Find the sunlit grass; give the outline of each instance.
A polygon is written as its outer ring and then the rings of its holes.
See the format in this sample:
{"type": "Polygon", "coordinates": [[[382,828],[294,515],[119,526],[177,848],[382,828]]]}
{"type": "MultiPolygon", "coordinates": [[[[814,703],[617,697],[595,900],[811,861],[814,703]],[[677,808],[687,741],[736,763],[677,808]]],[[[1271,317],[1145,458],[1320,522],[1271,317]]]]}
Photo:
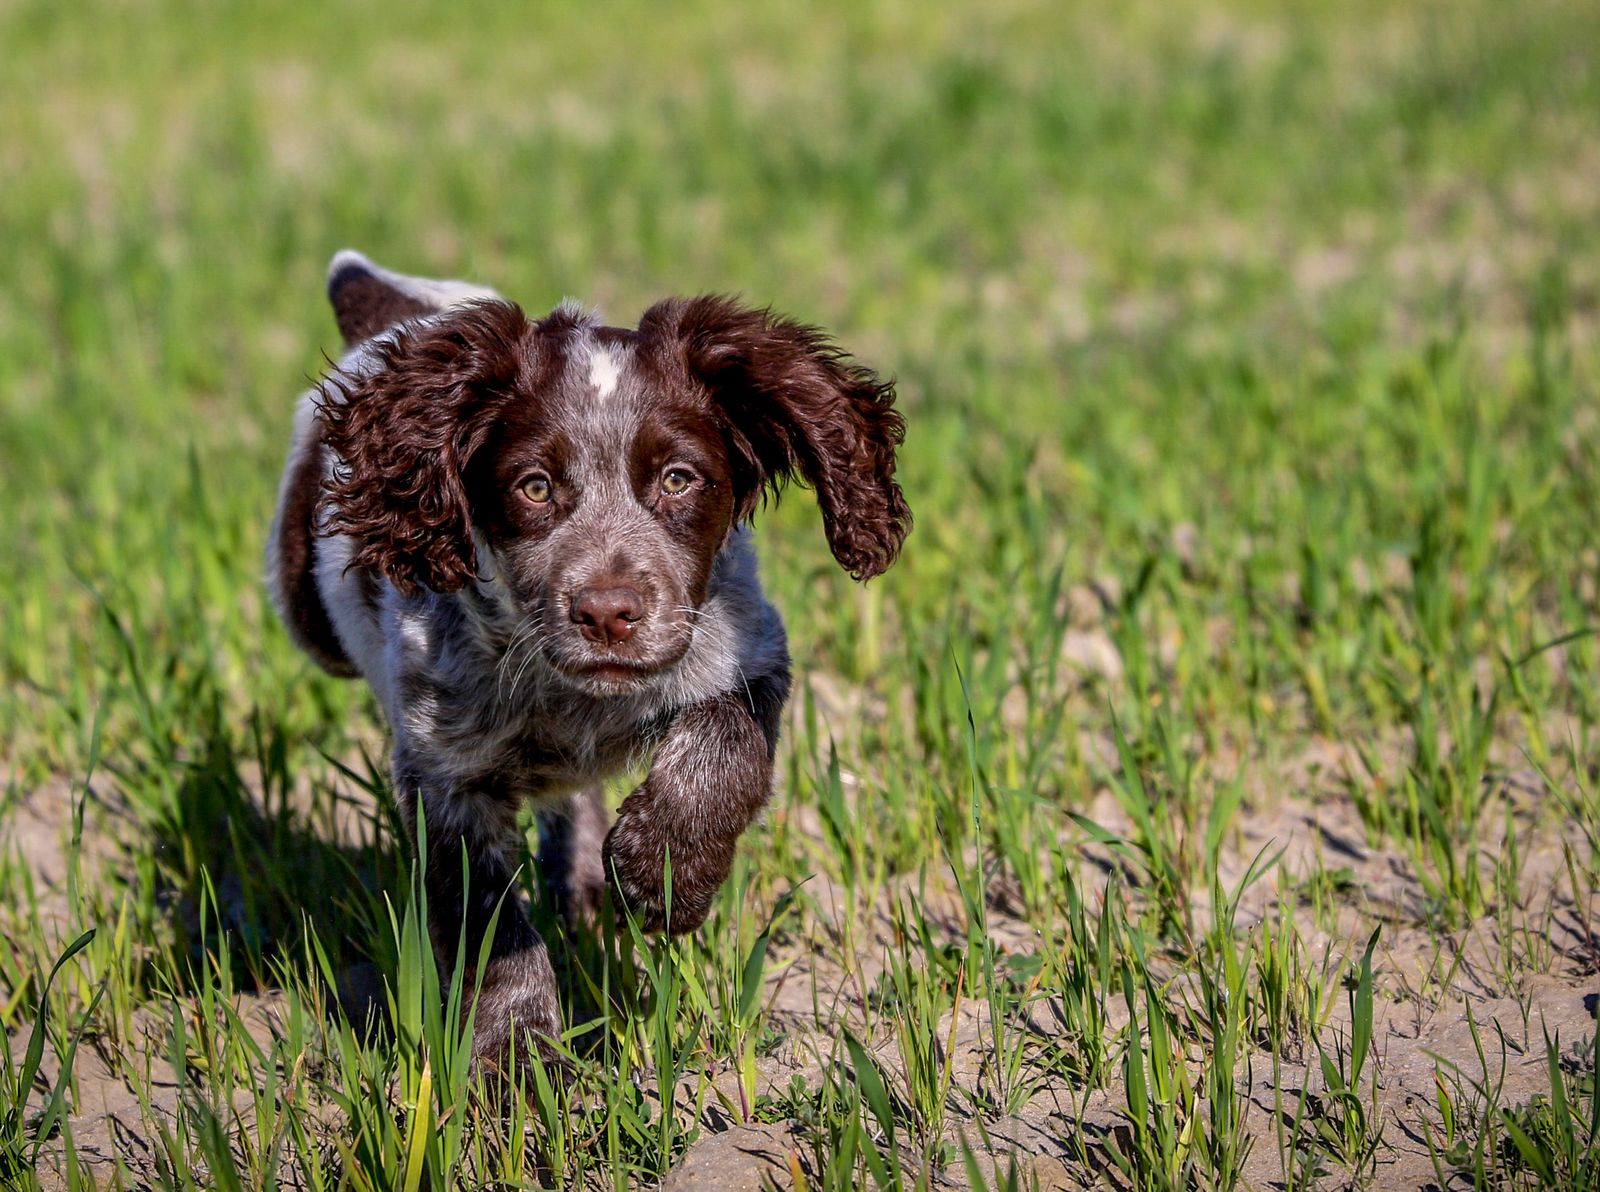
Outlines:
{"type": "Polygon", "coordinates": [[[0,889],[0,1182],[84,1187],[392,1189],[653,1186],[722,1130],[749,1131],[781,1186],[1025,1188],[1053,1176],[1126,1187],[1597,1186],[1592,981],[1599,970],[1600,410],[1600,206],[1600,13],[1590,5],[1064,5],[650,6],[627,0],[607,8],[13,4],[0,13],[0,551],[0,889]],[[335,346],[320,271],[347,243],[404,270],[479,278],[539,310],[570,294],[625,322],[664,293],[724,289],[819,323],[897,381],[910,432],[900,472],[918,522],[900,565],[863,591],[832,565],[808,494],[795,490],[760,520],[764,581],[786,615],[799,673],[774,799],[701,933],[655,942],[621,924],[572,938],[536,904],[560,965],[569,1055],[510,1095],[466,1066],[469,991],[435,965],[371,696],[323,676],[292,648],[265,603],[259,564],[295,393],[335,346]]]}

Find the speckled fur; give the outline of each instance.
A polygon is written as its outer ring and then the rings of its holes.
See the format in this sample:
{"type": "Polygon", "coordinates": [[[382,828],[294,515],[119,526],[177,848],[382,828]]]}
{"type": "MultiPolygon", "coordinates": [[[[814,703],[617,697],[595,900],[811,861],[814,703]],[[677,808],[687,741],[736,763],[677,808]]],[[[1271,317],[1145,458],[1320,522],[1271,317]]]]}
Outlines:
{"type": "MultiPolygon", "coordinates": [[[[420,797],[430,843],[429,890],[436,949],[448,963],[464,929],[471,956],[500,908],[479,1004],[479,1054],[497,1062],[513,1048],[516,1029],[553,1037],[560,1025],[549,959],[519,900],[517,809],[532,804],[544,821],[539,863],[573,921],[594,915],[606,886],[651,929],[689,930],[701,923],[731,863],[735,843],[768,798],[781,711],[789,690],[789,661],[782,619],[763,596],[746,519],[755,505],[751,483],[776,484],[795,468],[820,488],[834,553],[856,574],[872,574],[889,565],[910,522],[892,472],[899,417],[888,412],[891,390],[846,361],[814,331],[716,300],[661,304],[632,333],[607,327],[570,305],[534,325],[505,303],[484,309],[530,344],[521,365],[500,367],[518,388],[481,404],[502,436],[531,419],[565,427],[564,481],[582,498],[545,532],[507,532],[505,511],[462,514],[473,538],[456,548],[412,534],[404,554],[392,552],[337,494],[357,492],[351,464],[331,444],[351,441],[342,403],[383,401],[371,388],[418,351],[433,362],[457,343],[427,347],[493,292],[390,273],[347,251],[336,256],[329,286],[341,327],[354,342],[326,381],[302,397],[268,553],[268,587],[296,639],[330,672],[363,676],[380,699],[393,735],[393,781],[410,821],[420,797]],[[773,405],[727,427],[726,521],[696,559],[639,497],[627,445],[663,433],[662,394],[742,386],[728,401],[750,402],[765,367],[773,405]],[[573,589],[615,574],[640,590],[647,607],[631,641],[598,650],[569,623],[573,589]],[[607,833],[601,781],[649,758],[650,771],[607,833]],[[625,681],[584,669],[620,649],[640,670],[625,681]],[[660,358],[660,344],[682,340],[682,363],[660,358]],[[667,910],[662,869],[671,856],[673,901],[667,910]],[[784,402],[812,401],[781,424],[784,402]]],[[[406,378],[408,400],[430,420],[442,412],[418,397],[426,376],[406,378]]],[[[430,516],[448,533],[448,502],[430,516]]],[[[466,457],[451,488],[468,489],[466,457]]]]}

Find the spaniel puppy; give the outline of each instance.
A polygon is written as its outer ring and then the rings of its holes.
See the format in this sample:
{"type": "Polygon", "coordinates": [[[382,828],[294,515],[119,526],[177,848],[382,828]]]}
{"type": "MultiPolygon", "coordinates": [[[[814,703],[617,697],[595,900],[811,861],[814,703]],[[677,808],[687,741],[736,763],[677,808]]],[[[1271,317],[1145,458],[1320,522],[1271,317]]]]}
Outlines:
{"type": "MultiPolygon", "coordinates": [[[[737,840],[765,803],[791,670],[782,620],[762,594],[747,524],[764,496],[796,474],[816,490],[831,551],[853,577],[866,581],[892,564],[912,521],[893,473],[904,427],[890,385],[850,359],[817,329],[718,297],[663,300],[633,329],[611,327],[567,303],[537,320],[483,287],[396,275],[347,250],[333,259],[327,288],[348,350],[329,375],[301,399],[268,550],[269,588],[292,637],[330,674],[363,677],[379,696],[393,734],[392,784],[412,824],[419,799],[427,832],[430,927],[440,958],[452,964],[461,930],[475,959],[494,910],[516,881],[519,806],[531,802],[542,819],[537,865],[570,917],[589,915],[607,884],[650,930],[690,931],[700,924],[730,868],[737,840]],[[608,829],[601,780],[648,756],[651,768],[608,829]],[[671,910],[663,884],[670,850],[671,910]]],[[[522,1030],[553,1037],[561,1030],[552,964],[519,899],[507,896],[496,924],[476,1010],[478,1056],[501,1064],[522,1030]]]]}

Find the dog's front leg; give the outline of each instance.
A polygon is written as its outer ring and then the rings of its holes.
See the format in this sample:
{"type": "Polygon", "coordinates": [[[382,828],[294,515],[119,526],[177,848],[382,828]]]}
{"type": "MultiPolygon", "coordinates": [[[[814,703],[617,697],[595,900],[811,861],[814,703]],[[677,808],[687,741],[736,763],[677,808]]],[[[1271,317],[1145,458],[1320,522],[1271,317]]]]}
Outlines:
{"type": "Polygon", "coordinates": [[[638,914],[646,931],[690,932],[704,921],[714,897],[731,868],[737,840],[769,797],[779,718],[789,687],[785,672],[752,680],[746,686],[679,711],[658,748],[646,780],[624,801],[604,847],[605,870],[624,904],[638,914]],[[670,911],[664,877],[668,858],[671,864],[670,911]]]}
{"type": "Polygon", "coordinates": [[[481,1060],[505,1068],[513,1052],[526,1056],[530,1043],[548,1054],[547,1040],[558,1037],[561,1029],[557,985],[545,944],[529,920],[516,874],[519,841],[514,800],[488,794],[431,790],[426,783],[411,784],[412,798],[402,800],[415,824],[415,796],[420,789],[428,845],[425,878],[429,907],[429,929],[442,971],[452,972],[461,939],[465,938],[465,984],[470,993],[481,948],[493,920],[493,931],[476,1004],[474,1054],[481,1060]]]}

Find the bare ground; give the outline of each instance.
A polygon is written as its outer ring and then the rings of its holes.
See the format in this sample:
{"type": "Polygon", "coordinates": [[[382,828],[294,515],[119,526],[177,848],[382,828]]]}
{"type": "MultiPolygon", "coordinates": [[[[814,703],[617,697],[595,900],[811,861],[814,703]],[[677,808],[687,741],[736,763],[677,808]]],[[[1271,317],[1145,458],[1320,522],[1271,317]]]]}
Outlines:
{"type": "MultiPolygon", "coordinates": [[[[1347,971],[1375,926],[1381,927],[1375,958],[1374,1058],[1383,1141],[1373,1187],[1441,1187],[1427,1137],[1439,1128],[1438,1072],[1456,1088],[1498,1086],[1501,1105],[1523,1105],[1548,1088],[1544,1037],[1557,1037],[1571,1063],[1584,1063],[1600,996],[1600,906],[1576,904],[1568,878],[1567,825],[1533,814],[1538,774],[1507,767],[1495,775],[1522,858],[1519,905],[1452,928],[1432,920],[1416,857],[1392,845],[1372,845],[1349,790],[1361,773],[1352,748],[1318,739],[1271,774],[1259,774],[1218,867],[1224,887],[1239,881],[1259,854],[1281,852],[1274,870],[1244,891],[1235,924],[1246,931],[1273,922],[1283,898],[1317,874],[1339,873],[1335,906],[1318,911],[1302,891],[1292,914],[1311,955],[1329,972],[1347,971]]],[[[1050,1067],[1033,1070],[1033,1091],[1013,1116],[985,1113],[992,1039],[986,1004],[965,999],[939,1026],[941,1045],[948,1041],[952,1087],[945,1136],[978,1152],[982,1169],[1003,1172],[1013,1160],[1044,1189],[1116,1184],[1108,1149],[1124,1147],[1129,1129],[1120,1084],[1090,1090],[1050,1067]]],[[[839,888],[816,878],[808,886],[811,911],[768,959],[770,1023],[783,1042],[759,1062],[757,1092],[781,1093],[798,1075],[814,1088],[843,1028],[866,1029],[865,1002],[895,937],[891,909],[910,885],[887,882],[845,935],[848,912],[839,888]],[[842,938],[854,939],[858,958],[849,973],[837,961],[842,938]]],[[[151,1179],[161,1121],[172,1113],[179,1086],[164,1057],[166,1021],[139,1010],[134,1022],[149,1038],[120,1048],[90,1036],[76,1063],[70,1128],[92,1175],[105,1182],[120,1168],[136,1187],[151,1179]],[[149,1071],[137,1084],[122,1073],[149,1071]]],[[[714,1082],[721,1094],[703,1098],[699,1137],[662,1186],[671,1189],[790,1188],[818,1173],[801,1123],[743,1121],[735,1074],[728,1070],[714,1082]]],[[[1303,1094],[1314,1112],[1322,1083],[1315,1045],[1305,1039],[1275,1055],[1261,1044],[1247,1049],[1239,1079],[1249,1092],[1244,1131],[1252,1141],[1245,1176],[1250,1187],[1280,1187],[1291,1146],[1287,1126],[1303,1094]]],[[[72,791],[63,782],[40,787],[11,812],[7,848],[33,876],[42,921],[66,931],[66,842],[72,830],[72,791]]],[[[1034,928],[1000,897],[989,909],[991,934],[1003,954],[1025,954],[1039,944],[1034,928]]],[[[1033,1056],[1063,1043],[1060,999],[1041,995],[1027,1011],[1033,1056]]],[[[952,888],[918,890],[926,915],[956,943],[966,938],[961,906],[952,888]]],[[[259,1040],[282,1028],[274,994],[238,998],[235,1010],[259,1040]]],[[[117,850],[90,806],[84,869],[117,862],[117,850]]],[[[1349,1002],[1335,983],[1319,1038],[1348,1039],[1349,1002]]],[[[1102,793],[1087,812],[1113,833],[1129,827],[1113,800],[1102,793]]],[[[881,1031],[869,1041],[880,1066],[894,1079],[899,1061],[893,1039],[881,1031]]],[[[1179,963],[1157,963],[1179,996],[1195,976],[1179,963]]],[[[967,1186],[959,1160],[933,1173],[936,1186],[967,1186]]],[[[1083,852],[1109,873],[1119,865],[1102,846],[1083,845],[1083,852]]],[[[1106,1008],[1113,1029],[1128,1021],[1121,997],[1110,997],[1106,1008]]],[[[1195,893],[1197,922],[1211,914],[1204,892],[1195,893]]],[[[1396,760],[1404,742],[1388,741],[1380,752],[1396,760]]],[[[56,1057],[50,1052],[42,1077],[54,1079],[56,1057]]],[[[1190,1044],[1190,1070],[1199,1070],[1199,1048],[1190,1044]]],[[[694,1104],[686,1085],[679,1104],[694,1104]]]]}

